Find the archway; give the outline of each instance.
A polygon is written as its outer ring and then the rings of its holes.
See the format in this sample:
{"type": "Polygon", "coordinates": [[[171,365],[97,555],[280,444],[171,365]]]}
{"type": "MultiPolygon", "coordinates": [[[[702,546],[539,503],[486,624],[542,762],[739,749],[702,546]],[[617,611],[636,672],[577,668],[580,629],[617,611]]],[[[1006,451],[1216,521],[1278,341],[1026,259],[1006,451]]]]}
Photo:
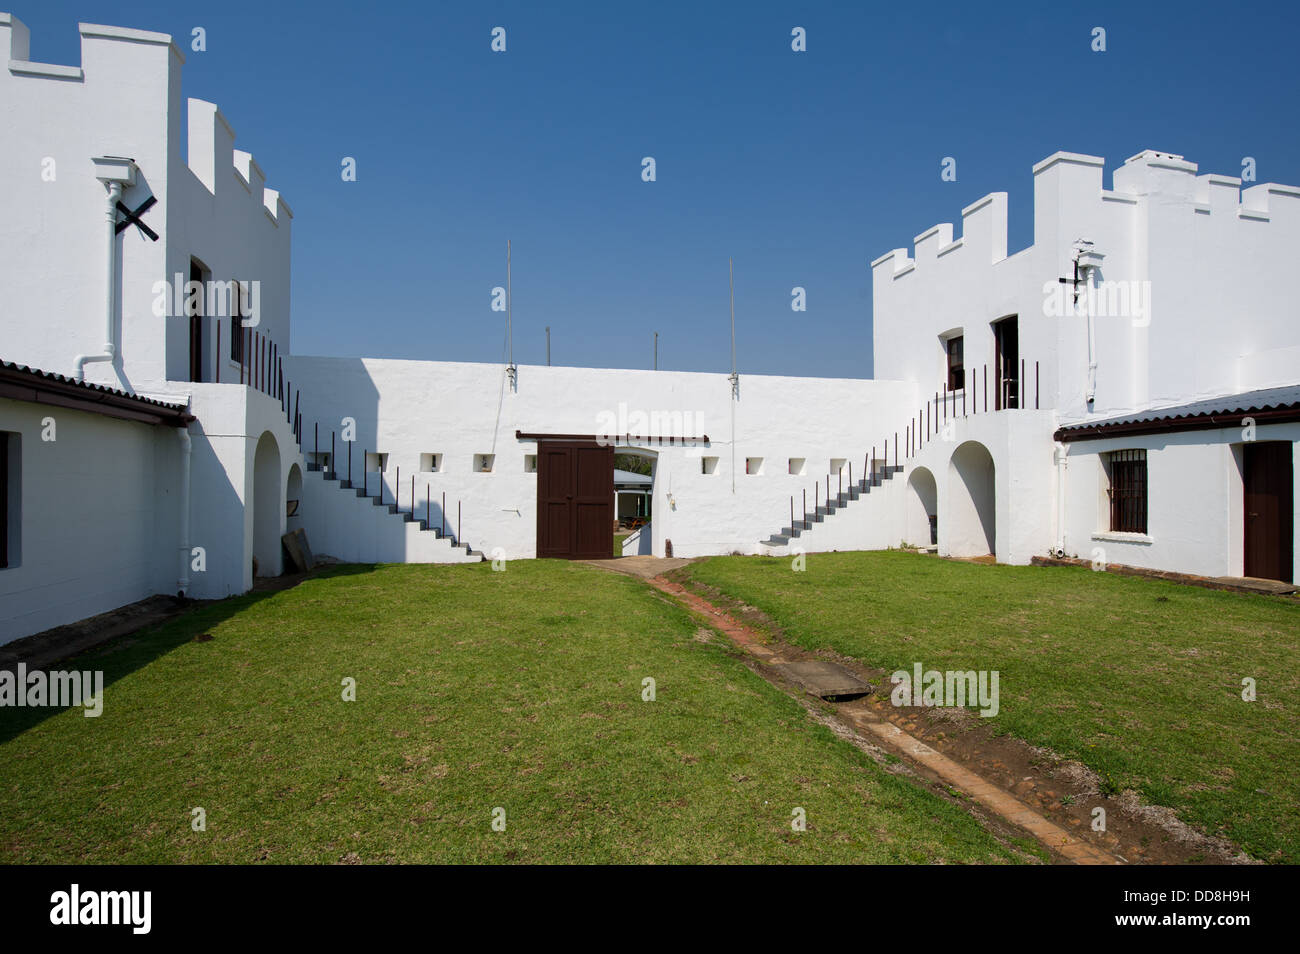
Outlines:
{"type": "Polygon", "coordinates": [[[302,509],[303,505],[302,494],[302,473],[299,464],[295,463],[290,466],[285,495],[286,505],[286,519],[285,532],[291,532],[302,527],[302,509]]]}
{"type": "Polygon", "coordinates": [[[262,435],[257,444],[254,457],[253,508],[253,557],[256,562],[258,576],[277,576],[282,572],[281,537],[283,531],[285,507],[282,489],[280,453],[275,438],[268,430],[262,435]]]}
{"type": "Polygon", "coordinates": [[[905,511],[904,539],[907,544],[924,547],[936,544],[935,530],[937,519],[937,492],[936,481],[931,471],[924,467],[916,467],[908,478],[908,490],[905,511]]]}
{"type": "Polygon", "coordinates": [[[965,557],[995,554],[996,529],[995,524],[995,468],[992,456],[984,445],[974,440],[960,444],[951,457],[949,467],[948,507],[944,516],[947,554],[952,556],[965,557]]]}

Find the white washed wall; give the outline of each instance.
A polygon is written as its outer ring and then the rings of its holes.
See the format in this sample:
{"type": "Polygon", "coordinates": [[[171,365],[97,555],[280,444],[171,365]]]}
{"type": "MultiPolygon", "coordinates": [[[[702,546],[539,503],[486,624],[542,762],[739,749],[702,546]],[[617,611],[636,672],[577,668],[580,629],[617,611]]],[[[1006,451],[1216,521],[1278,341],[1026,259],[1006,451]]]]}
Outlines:
{"type": "MultiPolygon", "coordinates": [[[[409,507],[411,473],[419,470],[421,453],[443,454],[440,474],[416,474],[416,497],[422,511],[427,481],[436,504],[445,489],[453,523],[456,500],[462,504],[463,539],[490,556],[498,546],[508,559],[533,557],[536,544],[536,473],[525,473],[525,457],[537,453],[536,441],[517,441],[515,433],[595,434],[602,430],[602,414],[665,412],[690,416],[689,434],[661,432],[665,436],[709,436],[710,446],[658,447],[654,489],[653,550],[662,556],[668,538],[677,556],[758,551],[758,542],[789,522],[789,498],[825,476],[833,458],[850,458],[858,475],[868,449],[903,427],[915,389],[897,382],[742,375],[733,431],[729,382],[724,374],[522,366],[516,393],[506,387],[501,366],[441,362],[293,357],[286,363],[295,382],[303,385],[305,427],[304,452],[312,452],[312,424],[321,423],[321,451],[329,450],[329,430],[348,416],[357,421],[353,479],[359,482],[362,451],[389,453],[386,492],[391,496],[400,466],[402,506],[409,507]],[[496,454],[493,473],[474,472],[475,454],[496,454]],[[746,456],[764,458],[762,475],[744,474],[746,456]],[[787,475],[790,457],[807,459],[804,476],[787,475]],[[700,457],[719,457],[715,474],[703,474],[700,457]]],[[[346,473],[346,446],[338,443],[338,471],[346,473]]]]}
{"type": "Polygon", "coordinates": [[[0,399],[0,430],[21,434],[21,549],[17,564],[0,570],[0,643],[91,616],[157,593],[173,592],[178,563],[177,510],[175,492],[177,435],[174,428],[149,426],[67,409],[0,399]],[[56,440],[42,441],[42,419],[54,418],[56,440]]]}

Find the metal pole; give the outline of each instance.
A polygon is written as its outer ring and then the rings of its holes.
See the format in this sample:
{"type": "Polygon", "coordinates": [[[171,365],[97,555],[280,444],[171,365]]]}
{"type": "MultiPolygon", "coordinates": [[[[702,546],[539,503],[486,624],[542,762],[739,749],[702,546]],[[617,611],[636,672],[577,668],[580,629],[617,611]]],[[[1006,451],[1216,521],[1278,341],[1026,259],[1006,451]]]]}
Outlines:
{"type": "Polygon", "coordinates": [[[456,540],[458,545],[462,542],[461,527],[461,502],[459,499],[458,502],[457,533],[456,540]]]}
{"type": "Polygon", "coordinates": [[[550,326],[546,326],[545,333],[546,331],[546,344],[547,366],[551,366],[551,347],[550,326]]]}
{"type": "Polygon", "coordinates": [[[507,245],[507,329],[509,366],[513,367],[512,322],[511,277],[511,242],[508,238],[507,245]]]}
{"type": "Polygon", "coordinates": [[[221,355],[221,323],[219,319],[216,323],[216,337],[215,360],[215,383],[220,383],[221,355]]]}
{"type": "Polygon", "coordinates": [[[653,369],[657,371],[657,347],[659,334],[656,330],[653,334],[653,369]]]}
{"type": "Polygon", "coordinates": [[[441,536],[446,537],[446,511],[445,490],[442,494],[441,515],[442,523],[441,536]]]}

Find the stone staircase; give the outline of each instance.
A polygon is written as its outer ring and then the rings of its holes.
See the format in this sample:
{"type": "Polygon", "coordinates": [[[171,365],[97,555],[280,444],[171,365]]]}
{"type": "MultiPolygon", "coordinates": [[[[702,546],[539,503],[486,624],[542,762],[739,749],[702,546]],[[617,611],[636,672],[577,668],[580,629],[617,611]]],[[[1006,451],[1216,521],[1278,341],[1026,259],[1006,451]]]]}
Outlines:
{"type": "Polygon", "coordinates": [[[828,496],[811,511],[803,513],[801,518],[794,520],[793,526],[785,526],[760,543],[769,547],[783,547],[850,506],[853,502],[869,495],[873,488],[879,488],[905,469],[900,465],[890,465],[882,460],[876,460],[869,476],[851,482],[848,488],[828,496]]]}
{"type": "Polygon", "coordinates": [[[379,481],[379,493],[372,495],[368,493],[367,481],[365,476],[358,485],[342,477],[335,471],[325,471],[321,464],[307,463],[307,472],[317,474],[327,485],[334,484],[336,490],[344,494],[352,493],[357,499],[369,501],[379,512],[398,519],[393,523],[415,524],[420,535],[431,534],[433,539],[446,542],[451,552],[449,560],[436,560],[436,562],[483,562],[487,559],[483,552],[475,549],[468,543],[458,539],[455,533],[445,526],[445,521],[433,521],[431,510],[422,517],[418,516],[413,503],[410,509],[402,509],[395,499],[386,499],[385,489],[382,477],[379,481]]]}

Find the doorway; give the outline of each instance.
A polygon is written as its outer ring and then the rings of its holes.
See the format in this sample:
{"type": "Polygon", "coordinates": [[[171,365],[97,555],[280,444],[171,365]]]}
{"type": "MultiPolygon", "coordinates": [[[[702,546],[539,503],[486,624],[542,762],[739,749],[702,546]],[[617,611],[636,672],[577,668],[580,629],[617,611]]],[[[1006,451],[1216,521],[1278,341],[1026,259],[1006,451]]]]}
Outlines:
{"type": "Polygon", "coordinates": [[[538,446],[538,502],[537,557],[542,558],[583,559],[610,559],[613,551],[614,487],[613,446],[595,442],[540,440],[538,446]]]}
{"type": "Polygon", "coordinates": [[[1244,576],[1293,583],[1293,444],[1288,441],[1264,441],[1243,444],[1244,534],[1244,576]]]}
{"type": "Polygon", "coordinates": [[[191,258],[189,279],[191,283],[199,283],[199,293],[189,316],[188,354],[189,358],[189,381],[194,382],[203,382],[203,352],[202,348],[203,328],[203,316],[206,294],[205,267],[196,259],[191,258]]]}
{"type": "Polygon", "coordinates": [[[1019,408],[1020,404],[1019,397],[1020,387],[1018,333],[1018,316],[1011,316],[993,323],[996,350],[995,363],[997,378],[997,386],[995,394],[995,410],[1019,408]]]}

